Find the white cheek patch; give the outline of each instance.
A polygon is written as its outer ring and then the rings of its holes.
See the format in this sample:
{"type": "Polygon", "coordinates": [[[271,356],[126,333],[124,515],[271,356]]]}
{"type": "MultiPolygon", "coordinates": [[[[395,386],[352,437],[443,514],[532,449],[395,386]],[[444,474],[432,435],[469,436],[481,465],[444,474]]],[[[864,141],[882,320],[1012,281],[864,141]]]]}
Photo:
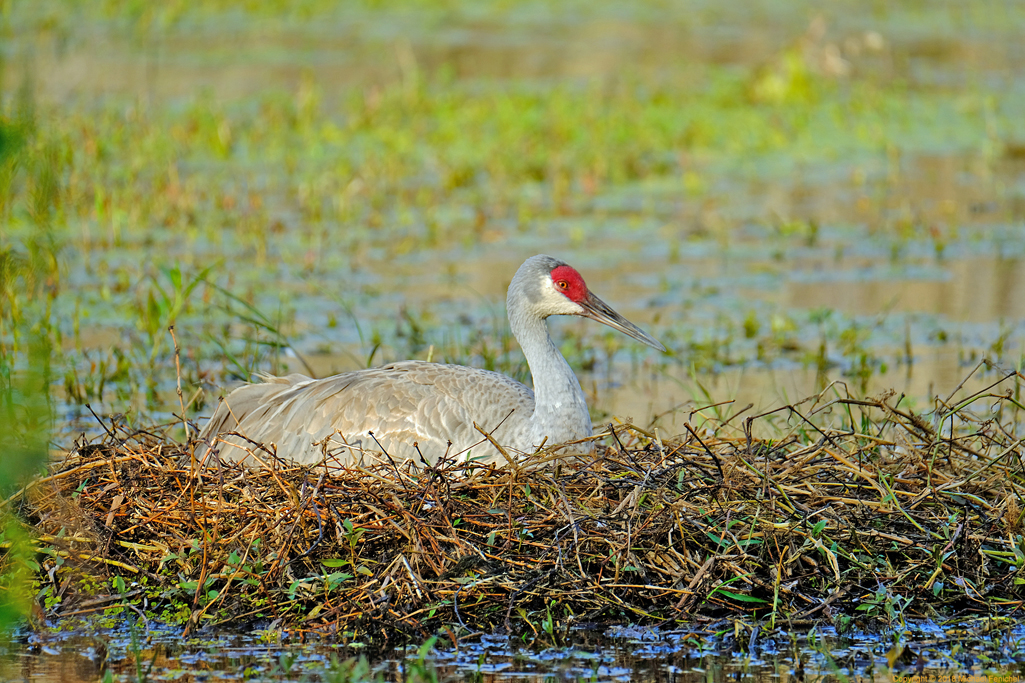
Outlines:
{"type": "Polygon", "coordinates": [[[542,288],[545,298],[550,298],[554,294],[561,294],[558,292],[550,275],[542,279],[542,288]]]}

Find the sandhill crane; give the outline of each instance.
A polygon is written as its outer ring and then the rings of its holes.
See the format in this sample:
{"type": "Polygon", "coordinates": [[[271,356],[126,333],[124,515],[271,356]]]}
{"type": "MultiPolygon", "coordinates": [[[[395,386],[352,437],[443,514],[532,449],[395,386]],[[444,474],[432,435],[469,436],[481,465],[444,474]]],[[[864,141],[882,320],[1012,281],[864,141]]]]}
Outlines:
{"type": "Polygon", "coordinates": [[[589,290],[579,272],[551,256],[538,255],[527,259],[517,270],[508,289],[507,310],[512,332],[524,352],[533,380],[533,390],[499,373],[463,366],[410,360],[315,380],[298,374],[267,378],[262,382],[238,387],[225,398],[201,433],[197,456],[204,457],[211,448],[222,457],[255,465],[254,455],[265,461],[268,453],[254,444],[274,445],[279,457],[305,463],[326,462],[344,464],[375,459],[382,448],[394,460],[423,457],[432,463],[447,455],[502,462],[502,457],[474,426],[474,422],[511,453],[529,453],[544,442],[554,444],[591,436],[592,426],[584,396],[577,378],[549,335],[546,318],[553,315],[576,315],[594,319],[663,352],[666,347],[618,314],[589,290]]]}

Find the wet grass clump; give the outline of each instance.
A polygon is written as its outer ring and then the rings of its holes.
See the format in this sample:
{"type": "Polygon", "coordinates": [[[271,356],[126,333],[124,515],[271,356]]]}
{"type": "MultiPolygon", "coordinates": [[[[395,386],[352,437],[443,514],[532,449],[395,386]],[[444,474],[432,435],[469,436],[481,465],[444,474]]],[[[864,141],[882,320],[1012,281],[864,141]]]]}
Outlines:
{"type": "Polygon", "coordinates": [[[443,631],[454,637],[501,631],[558,645],[573,627],[621,623],[709,625],[731,620],[790,628],[830,622],[840,629],[902,627],[906,619],[1012,615],[1022,600],[1023,539],[1019,375],[1013,371],[981,392],[940,401],[932,413],[917,415],[892,394],[866,400],[821,394],[771,414],[714,422],[670,440],[630,425],[609,426],[593,454],[580,454],[580,444],[543,450],[505,466],[442,463],[438,468],[388,461],[364,467],[299,467],[280,462],[271,470],[189,462],[193,444],[177,444],[156,432],[129,431],[113,423],[103,442],[78,446],[43,476],[3,502],[37,538],[40,609],[53,618],[127,607],[193,629],[204,626],[272,626],[368,642],[420,640],[443,631]],[[768,429],[777,435],[770,439],[753,436],[768,429]]]}

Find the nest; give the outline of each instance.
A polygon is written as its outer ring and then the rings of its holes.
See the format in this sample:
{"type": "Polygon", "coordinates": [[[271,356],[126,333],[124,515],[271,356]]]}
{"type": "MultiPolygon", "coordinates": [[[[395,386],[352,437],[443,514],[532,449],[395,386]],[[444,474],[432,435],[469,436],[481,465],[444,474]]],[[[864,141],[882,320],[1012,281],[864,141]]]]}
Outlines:
{"type": "Polygon", "coordinates": [[[626,622],[675,624],[740,619],[793,627],[828,620],[841,625],[890,624],[911,617],[1011,613],[1022,599],[1022,439],[1016,436],[1020,403],[992,388],[924,417],[898,407],[899,400],[815,399],[763,415],[719,423],[712,421],[670,440],[631,425],[609,426],[592,454],[574,454],[574,446],[543,450],[520,462],[503,466],[466,464],[433,468],[409,462],[345,468],[299,467],[281,463],[269,471],[228,464],[192,469],[186,446],[146,432],[113,431],[100,443],[81,446],[4,504],[31,528],[40,553],[38,581],[49,588],[52,616],[71,615],[133,602],[190,630],[202,625],[273,626],[355,639],[422,639],[447,628],[456,635],[501,631],[559,639],[572,627],[626,622]],[[777,436],[758,439],[759,425],[777,436]]]}

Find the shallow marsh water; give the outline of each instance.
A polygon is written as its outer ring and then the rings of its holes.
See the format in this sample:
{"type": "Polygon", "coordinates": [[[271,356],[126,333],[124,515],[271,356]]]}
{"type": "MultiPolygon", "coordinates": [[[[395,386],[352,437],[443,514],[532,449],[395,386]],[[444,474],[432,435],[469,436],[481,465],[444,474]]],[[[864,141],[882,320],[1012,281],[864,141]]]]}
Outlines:
{"type": "MultiPolygon", "coordinates": [[[[530,253],[550,252],[578,266],[598,293],[668,344],[672,356],[647,353],[593,325],[557,322],[599,419],[617,415],[679,431],[677,408],[729,401],[771,410],[841,380],[858,396],[895,388],[920,408],[954,388],[983,356],[1010,370],[1020,364],[1024,340],[1021,260],[1025,247],[1025,172],[1019,114],[1025,110],[1019,4],[996,2],[878,7],[867,13],[844,3],[825,13],[812,4],[763,2],[741,11],[707,3],[550,9],[530,4],[486,11],[466,6],[335,10],[317,3],[241,14],[201,5],[192,12],[99,13],[19,8],[12,13],[5,82],[12,88],[27,74],[43,111],[66,112],[76,147],[68,191],[89,206],[71,214],[61,256],[68,290],[56,304],[67,361],[60,439],[102,432],[82,403],[104,413],[128,413],[133,423],[168,417],[177,406],[160,301],[176,288],[163,269],[178,265],[186,278],[200,274],[256,307],[320,375],[409,356],[481,364],[527,377],[504,332],[504,289],[516,266],[530,253]],[[459,140],[488,142],[478,126],[496,126],[495,141],[544,147],[535,167],[519,167],[500,146],[475,157],[459,140]],[[675,116],[687,123],[648,150],[643,139],[675,116]],[[372,127],[369,139],[348,131],[361,111],[372,127]],[[595,118],[574,119],[573,107],[605,109],[595,118]],[[397,164],[377,160],[375,146],[390,146],[397,164]],[[609,143],[618,136],[638,137],[638,150],[609,143]],[[659,101],[694,92],[660,114],[659,101]]],[[[240,320],[240,308],[202,284],[177,314],[187,395],[204,388],[189,412],[196,419],[209,411],[219,389],[258,371],[305,370],[269,346],[282,338],[240,320]]],[[[981,388],[993,375],[980,372],[966,387],[981,388]]]]}
{"type": "MultiPolygon", "coordinates": [[[[621,417],[673,433],[711,413],[694,409],[733,400],[721,412],[766,411],[823,390],[865,395],[893,389],[919,410],[948,395],[985,356],[1006,370],[1020,368],[1025,347],[1025,78],[1025,5],[1014,2],[832,4],[768,1],[722,8],[721,3],[579,4],[559,10],[535,4],[337,10],[311,1],[286,12],[222,10],[219,3],[197,3],[195,11],[109,11],[57,3],[17,4],[5,18],[3,90],[8,104],[27,73],[42,125],[71,150],[64,171],[67,193],[57,228],[62,294],[53,302],[62,358],[57,444],[102,431],[84,405],[146,425],[178,411],[167,311],[187,280],[211,269],[173,319],[183,348],[183,384],[193,420],[209,413],[219,391],[254,371],[304,370],[275,327],[319,376],[405,357],[467,362],[527,377],[504,323],[504,288],[522,258],[544,251],[577,265],[597,293],[672,349],[661,357],[587,322],[553,321],[599,421],[621,417]]],[[[522,653],[501,639],[434,656],[442,677],[700,680],[796,677],[789,644],[760,645],[754,655],[735,655],[706,634],[593,641],[581,632],[578,648],[522,653]]],[[[154,680],[228,678],[246,666],[253,681],[320,677],[334,648],[260,643],[256,636],[219,634],[186,644],[170,629],[153,636],[154,680]]],[[[103,655],[124,681],[134,676],[129,635],[116,629],[86,637],[43,632],[4,650],[0,674],[19,680],[73,681],[101,675],[103,655]]],[[[1014,672],[1022,656],[1014,633],[970,657],[950,630],[920,625],[909,638],[940,643],[925,665],[937,681],[946,672],[1014,672]]],[[[804,651],[806,678],[889,677],[888,644],[873,636],[804,651]]],[[[37,227],[17,211],[1,232],[7,248],[37,227]]],[[[1000,372],[981,368],[964,387],[966,393],[990,384],[1000,372]]],[[[397,663],[379,664],[386,677],[400,677],[397,663]]]]}
{"type": "Polygon", "coordinates": [[[108,668],[124,680],[135,680],[137,662],[141,662],[149,680],[343,681],[358,666],[356,680],[623,681],[638,680],[687,682],[745,680],[958,682],[1020,680],[1025,662],[1021,629],[999,628],[991,636],[966,638],[964,628],[923,622],[891,634],[860,633],[839,637],[830,627],[812,634],[781,631],[768,636],[722,625],[719,631],[666,631],[633,627],[617,628],[604,632],[580,630],[572,634],[573,645],[562,647],[531,646],[503,636],[484,636],[460,644],[459,649],[440,641],[432,651],[399,650],[372,663],[357,664],[360,649],[336,644],[291,643],[274,633],[204,635],[182,640],[175,631],[157,628],[137,634],[134,646],[127,628],[95,630],[93,635],[54,634],[30,638],[26,647],[0,648],[0,673],[5,680],[62,683],[99,679],[108,668]]]}

